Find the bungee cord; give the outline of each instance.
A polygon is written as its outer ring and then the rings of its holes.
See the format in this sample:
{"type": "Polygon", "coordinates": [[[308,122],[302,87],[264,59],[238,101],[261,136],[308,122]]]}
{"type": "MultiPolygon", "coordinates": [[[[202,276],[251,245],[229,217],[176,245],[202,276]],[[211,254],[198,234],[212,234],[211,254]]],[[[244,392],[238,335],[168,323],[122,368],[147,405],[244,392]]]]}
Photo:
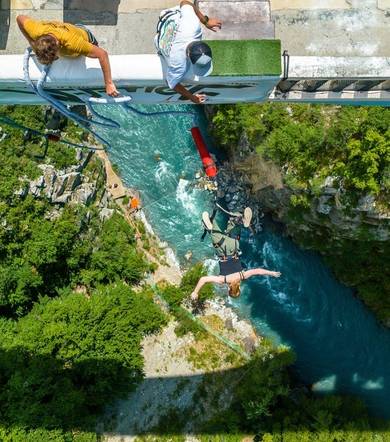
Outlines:
{"type": "Polygon", "coordinates": [[[33,90],[36,94],[46,101],[50,103],[51,106],[66,117],[74,121],[81,126],[103,144],[109,147],[111,146],[109,142],[94,131],[90,126],[93,124],[103,127],[114,128],[119,128],[120,126],[118,123],[97,113],[88,102],[85,102],[92,114],[101,120],[91,120],[69,110],[68,107],[52,96],[44,90],[44,84],[51,67],[51,65],[44,66],[41,76],[36,86],[30,77],[29,66],[30,57],[31,59],[32,48],[30,47],[25,50],[23,68],[25,81],[33,90]]]}
{"type": "Polygon", "coordinates": [[[197,113],[189,111],[175,111],[177,110],[147,112],[139,110],[127,103],[132,99],[128,97],[111,98],[107,99],[103,98],[86,97],[83,101],[89,111],[96,119],[92,120],[89,119],[69,110],[67,106],[44,90],[44,87],[51,65],[47,65],[43,67],[42,73],[40,78],[35,85],[30,76],[29,64],[32,53],[32,48],[30,47],[25,50],[23,68],[25,81],[33,90],[36,94],[49,103],[55,109],[66,117],[74,121],[90,133],[104,145],[110,148],[112,144],[91,128],[92,124],[102,127],[120,129],[120,124],[112,119],[102,115],[94,109],[93,104],[109,104],[113,103],[122,105],[125,109],[142,116],[153,117],[167,115],[184,115],[192,117],[192,125],[196,127],[197,119],[197,113]]]}
{"type": "Polygon", "coordinates": [[[42,137],[45,141],[45,148],[44,150],[46,154],[48,146],[49,141],[53,141],[62,143],[71,147],[87,150],[95,151],[104,150],[103,148],[88,146],[83,145],[72,142],[66,139],[62,138],[56,134],[52,133],[44,133],[37,130],[23,125],[4,115],[0,115],[0,122],[1,122],[7,125],[23,131],[27,134],[27,133],[38,136],[42,137]]]}

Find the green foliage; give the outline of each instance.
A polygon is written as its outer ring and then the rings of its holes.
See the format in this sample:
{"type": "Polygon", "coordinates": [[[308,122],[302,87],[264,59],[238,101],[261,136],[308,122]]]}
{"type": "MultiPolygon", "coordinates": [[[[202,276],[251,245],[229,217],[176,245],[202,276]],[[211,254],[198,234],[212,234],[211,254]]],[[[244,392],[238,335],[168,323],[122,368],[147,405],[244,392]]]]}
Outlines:
{"type": "Polygon", "coordinates": [[[134,231],[122,216],[118,214],[114,214],[103,226],[99,237],[96,239],[94,249],[91,254],[90,261],[86,269],[81,272],[82,276],[82,282],[88,286],[95,286],[99,284],[113,282],[118,280],[122,280],[131,284],[138,283],[148,269],[148,266],[141,254],[136,250],[135,243],[134,231]]]}
{"type": "MultiPolygon", "coordinates": [[[[159,288],[159,293],[167,304],[178,322],[178,325],[175,329],[175,333],[179,337],[191,332],[198,338],[205,330],[195,321],[191,318],[186,310],[181,307],[181,305],[185,299],[187,299],[194,289],[200,277],[206,275],[206,271],[201,263],[198,263],[188,270],[183,276],[181,284],[179,287],[168,285],[159,288]]],[[[202,287],[199,298],[201,302],[210,299],[214,296],[214,292],[211,286],[202,287]]]]}
{"type": "MultiPolygon", "coordinates": [[[[94,207],[66,206],[59,211],[54,211],[47,201],[34,199],[31,195],[21,199],[13,193],[24,186],[23,180],[35,178],[41,173],[37,166],[41,162],[50,163],[59,168],[69,167],[75,160],[75,150],[59,144],[50,143],[47,156],[44,160],[35,156],[42,153],[41,137],[33,137],[23,146],[23,131],[6,127],[9,137],[1,142],[0,156],[2,167],[0,174],[0,217],[2,225],[0,232],[0,348],[0,441],[27,442],[49,441],[58,442],[91,442],[101,440],[95,433],[96,418],[110,402],[127,394],[142,377],[143,361],[141,353],[141,340],[144,335],[155,332],[166,323],[166,318],[154,303],[151,292],[145,289],[137,292],[132,291],[128,284],[137,284],[150,267],[136,249],[133,229],[117,214],[102,224],[94,207]],[[79,294],[73,293],[72,288],[84,283],[87,287],[77,287],[79,294]]],[[[31,128],[43,131],[42,114],[40,107],[2,107],[0,111],[31,128]]],[[[72,124],[67,123],[65,136],[76,142],[80,141],[83,133],[72,124]]],[[[100,166],[91,161],[86,172],[96,177],[100,166]]]]}
{"type": "Polygon", "coordinates": [[[136,293],[124,284],[102,288],[88,298],[79,294],[72,294],[53,299],[46,298],[36,305],[28,315],[18,321],[2,342],[0,353],[0,398],[2,405],[0,421],[8,425],[20,425],[29,428],[60,428],[67,430],[76,427],[93,428],[93,418],[111,401],[128,393],[142,377],[143,362],[140,344],[143,336],[158,331],[166,322],[166,318],[153,302],[152,294],[147,291],[136,293]]]}
{"type": "MultiPolygon", "coordinates": [[[[201,277],[207,275],[207,272],[202,263],[198,263],[193,266],[184,274],[180,287],[186,297],[190,295],[194,289],[198,282],[201,277]]],[[[203,302],[208,299],[214,298],[214,291],[212,285],[203,286],[199,293],[199,301],[203,302]]]]}
{"type": "Polygon", "coordinates": [[[250,104],[219,106],[213,118],[214,133],[219,143],[231,149],[235,149],[242,133],[246,134],[251,145],[256,147],[259,154],[274,161],[285,169],[294,174],[299,181],[304,182],[310,189],[310,179],[314,176],[325,177],[329,175],[338,175],[346,189],[377,194],[381,191],[390,194],[388,179],[390,164],[390,110],[385,108],[334,107],[329,108],[311,105],[266,104],[262,105],[250,104]]]}
{"type": "Polygon", "coordinates": [[[295,208],[310,209],[310,200],[308,196],[304,194],[300,195],[297,195],[293,194],[290,199],[291,206],[295,208]]]}
{"type": "Polygon", "coordinates": [[[101,440],[94,432],[67,432],[59,429],[55,430],[37,429],[29,430],[22,427],[17,427],[7,428],[0,426],[0,440],[3,442],[97,442],[101,440]]]}
{"type": "Polygon", "coordinates": [[[6,314],[24,314],[31,304],[41,294],[56,295],[56,288],[69,282],[70,274],[70,268],[67,261],[72,259],[73,250],[77,250],[78,245],[77,241],[86,229],[82,221],[84,215],[83,210],[75,208],[65,208],[60,217],[53,221],[42,218],[47,207],[44,203],[34,201],[32,197],[28,197],[17,205],[9,206],[2,212],[7,228],[1,239],[2,253],[0,257],[0,306],[6,314]]]}
{"type": "Polygon", "coordinates": [[[182,302],[186,299],[188,295],[186,293],[181,287],[177,287],[172,285],[166,285],[158,289],[158,293],[167,304],[168,304],[170,311],[174,316],[178,324],[175,330],[176,335],[180,337],[185,335],[190,332],[197,336],[204,332],[203,328],[199,325],[190,317],[188,313],[185,309],[181,307],[182,302]]]}
{"type": "Polygon", "coordinates": [[[8,228],[0,233],[0,307],[4,314],[13,314],[22,315],[40,295],[55,296],[60,288],[72,283],[82,283],[90,287],[121,280],[131,284],[138,283],[149,268],[143,257],[136,249],[133,230],[118,213],[101,226],[96,217],[86,223],[86,209],[79,207],[67,207],[62,211],[61,216],[53,221],[43,218],[48,205],[29,197],[12,206],[0,206],[0,212],[8,228]]]}
{"type": "MultiPolygon", "coordinates": [[[[46,158],[41,158],[44,152],[44,138],[37,135],[32,135],[25,143],[23,139],[23,130],[2,124],[2,126],[11,137],[4,140],[1,144],[2,150],[1,154],[3,162],[6,167],[1,171],[7,178],[18,177],[25,175],[30,178],[34,178],[32,171],[37,171],[36,166],[37,162],[51,163],[56,167],[60,169],[76,163],[75,149],[62,143],[50,142],[46,158]]],[[[44,115],[44,108],[41,106],[21,106],[0,106],[0,115],[4,115],[12,119],[19,124],[45,134],[44,115]]],[[[66,120],[64,126],[64,138],[77,143],[82,143],[82,131],[70,121],[66,120]]]]}

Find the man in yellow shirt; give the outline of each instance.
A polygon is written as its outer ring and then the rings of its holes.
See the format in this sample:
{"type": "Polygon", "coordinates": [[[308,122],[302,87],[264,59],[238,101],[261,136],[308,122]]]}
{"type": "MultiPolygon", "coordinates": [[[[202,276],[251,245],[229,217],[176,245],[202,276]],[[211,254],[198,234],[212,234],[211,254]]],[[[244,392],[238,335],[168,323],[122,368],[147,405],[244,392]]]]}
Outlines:
{"type": "Polygon", "coordinates": [[[17,20],[18,26],[23,34],[29,42],[41,64],[51,64],[61,56],[70,57],[77,57],[81,55],[92,58],[98,58],[103,72],[106,89],[107,94],[114,97],[119,95],[119,94],[112,80],[110,64],[107,51],[99,47],[95,38],[89,30],[83,27],[61,22],[53,21],[38,21],[24,15],[18,15],[17,20]]]}

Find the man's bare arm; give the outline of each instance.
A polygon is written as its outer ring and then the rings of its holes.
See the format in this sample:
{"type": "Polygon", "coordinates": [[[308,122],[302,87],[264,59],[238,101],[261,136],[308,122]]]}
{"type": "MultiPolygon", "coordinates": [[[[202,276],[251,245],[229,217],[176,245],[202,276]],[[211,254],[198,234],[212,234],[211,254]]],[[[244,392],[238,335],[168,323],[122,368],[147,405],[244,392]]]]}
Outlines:
{"type": "Polygon", "coordinates": [[[193,7],[195,12],[201,23],[207,27],[209,29],[215,32],[222,27],[222,23],[219,19],[213,18],[209,18],[203,14],[200,10],[197,5],[188,0],[182,0],[180,4],[180,8],[181,7],[185,5],[189,5],[193,7]]]}
{"type": "Polygon", "coordinates": [[[16,19],[18,25],[20,30],[24,36],[28,41],[31,47],[34,43],[34,40],[32,40],[26,31],[24,27],[24,24],[27,19],[31,18],[25,15],[18,15],[16,19]]]}
{"type": "Polygon", "coordinates": [[[92,46],[91,52],[87,55],[91,58],[98,58],[103,72],[104,80],[106,88],[106,93],[111,96],[115,97],[119,95],[119,93],[116,88],[112,80],[111,69],[108,55],[107,51],[102,48],[96,46],[92,46]]]}
{"type": "Polygon", "coordinates": [[[201,104],[205,102],[207,97],[203,94],[193,94],[186,88],[181,84],[179,82],[174,88],[175,91],[180,94],[185,98],[190,99],[193,103],[197,104],[201,104]]]}

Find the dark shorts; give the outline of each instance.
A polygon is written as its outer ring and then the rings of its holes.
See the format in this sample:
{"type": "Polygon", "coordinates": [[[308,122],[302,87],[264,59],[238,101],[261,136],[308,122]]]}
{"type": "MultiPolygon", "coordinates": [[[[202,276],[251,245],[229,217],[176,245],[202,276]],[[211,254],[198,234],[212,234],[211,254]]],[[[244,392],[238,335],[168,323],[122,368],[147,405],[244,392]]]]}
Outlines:
{"type": "Polygon", "coordinates": [[[85,25],[81,24],[76,24],[75,26],[86,31],[88,36],[88,42],[96,46],[99,46],[99,44],[97,40],[93,34],[85,25]]]}
{"type": "Polygon", "coordinates": [[[225,261],[219,261],[220,273],[221,276],[226,276],[234,273],[238,273],[242,271],[243,269],[241,262],[239,258],[229,258],[225,261]]]}

